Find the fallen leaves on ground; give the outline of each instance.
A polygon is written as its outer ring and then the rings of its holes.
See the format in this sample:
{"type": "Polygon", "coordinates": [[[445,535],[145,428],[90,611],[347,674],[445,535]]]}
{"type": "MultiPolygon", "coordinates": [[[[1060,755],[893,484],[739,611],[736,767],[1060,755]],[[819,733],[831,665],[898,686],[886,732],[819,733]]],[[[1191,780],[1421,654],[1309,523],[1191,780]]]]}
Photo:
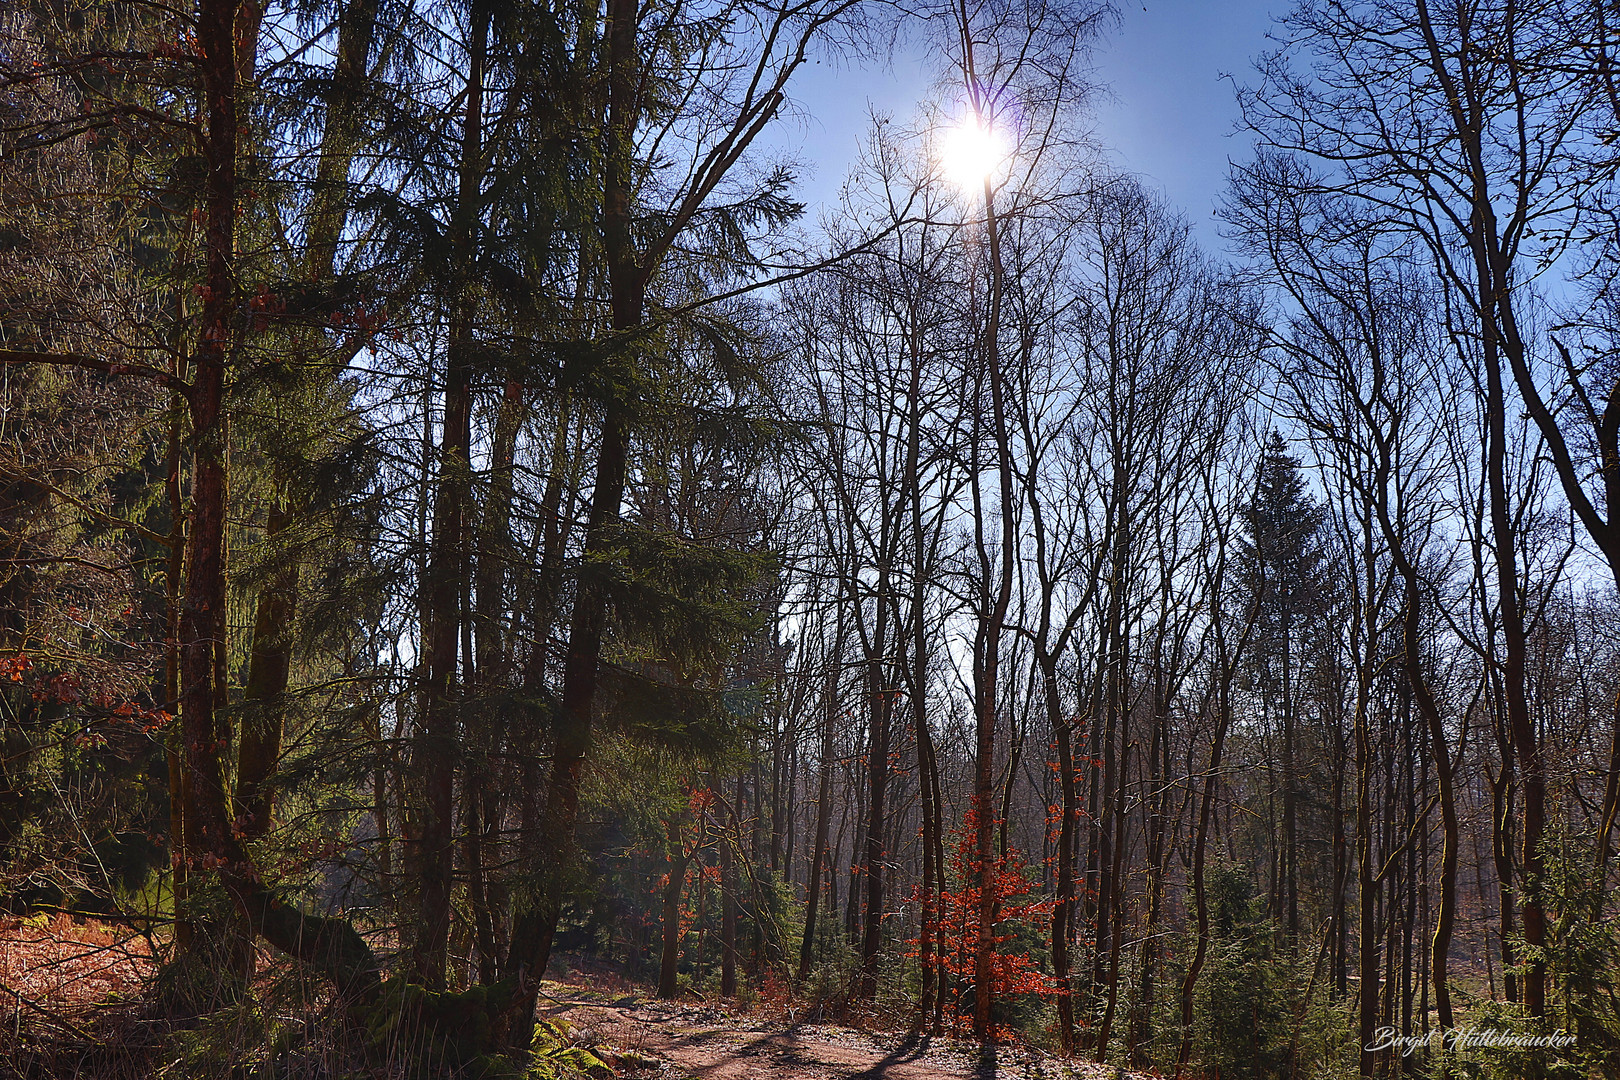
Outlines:
{"type": "Polygon", "coordinates": [[[152,975],[155,964],[147,939],[126,929],[110,927],[94,920],[79,922],[63,912],[50,918],[0,919],[0,1000],[0,1008],[36,1014],[45,1009],[64,1023],[98,1005],[139,997],[152,975]]]}
{"type": "Polygon", "coordinates": [[[590,1047],[625,1077],[640,1080],[974,1080],[1110,1080],[1121,1075],[1115,1067],[1056,1057],[1029,1046],[1007,1045],[981,1050],[978,1046],[946,1038],[914,1038],[903,1032],[864,1030],[828,1022],[793,1011],[779,1017],[776,1009],[748,1011],[705,1002],[665,1001],[630,992],[606,995],[593,978],[544,985],[540,1015],[561,1027],[577,1045],[590,1047]]]}

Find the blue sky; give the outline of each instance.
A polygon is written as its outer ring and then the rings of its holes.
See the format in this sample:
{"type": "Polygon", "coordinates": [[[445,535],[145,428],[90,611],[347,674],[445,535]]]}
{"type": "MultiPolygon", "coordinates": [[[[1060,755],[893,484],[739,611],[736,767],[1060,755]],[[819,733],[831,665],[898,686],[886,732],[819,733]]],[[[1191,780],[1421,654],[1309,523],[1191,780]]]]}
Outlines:
{"type": "MultiPolygon", "coordinates": [[[[1253,57],[1271,46],[1266,36],[1273,24],[1271,15],[1286,10],[1288,0],[1125,0],[1117,26],[1107,34],[1095,53],[1096,77],[1105,90],[1094,109],[1097,135],[1118,168],[1137,175],[1192,221],[1202,242],[1211,249],[1220,247],[1212,211],[1224,183],[1228,159],[1246,157],[1246,143],[1231,134],[1236,115],[1232,85],[1222,74],[1248,80],[1253,57]]],[[[818,204],[833,198],[859,147],[870,105],[904,120],[929,92],[931,75],[915,55],[901,52],[889,64],[818,64],[797,80],[796,98],[804,113],[779,140],[809,165],[800,188],[813,220],[818,204]]]]}

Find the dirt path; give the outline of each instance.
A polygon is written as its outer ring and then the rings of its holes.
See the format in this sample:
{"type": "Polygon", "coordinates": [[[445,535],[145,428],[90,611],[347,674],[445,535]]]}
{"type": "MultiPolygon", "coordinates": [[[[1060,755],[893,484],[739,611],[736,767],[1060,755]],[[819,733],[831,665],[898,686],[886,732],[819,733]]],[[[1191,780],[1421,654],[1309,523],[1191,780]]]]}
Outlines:
{"type": "Polygon", "coordinates": [[[767,1016],[704,1005],[666,1002],[632,993],[598,996],[584,985],[548,984],[540,1015],[562,1023],[576,1043],[593,1047],[625,1076],[664,1080],[1112,1080],[1119,1075],[1114,1068],[1056,1059],[1028,1049],[1003,1047],[981,1054],[977,1047],[946,1040],[912,1040],[902,1033],[867,1032],[836,1025],[772,1019],[767,1016]]]}

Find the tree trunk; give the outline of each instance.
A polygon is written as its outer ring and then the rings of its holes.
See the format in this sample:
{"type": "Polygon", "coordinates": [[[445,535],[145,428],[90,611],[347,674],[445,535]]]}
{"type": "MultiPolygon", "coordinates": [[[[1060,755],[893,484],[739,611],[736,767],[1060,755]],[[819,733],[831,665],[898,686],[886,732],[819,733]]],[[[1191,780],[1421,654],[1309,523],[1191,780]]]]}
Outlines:
{"type": "MultiPolygon", "coordinates": [[[[515,1050],[526,1051],[532,1036],[532,1015],[555,933],[567,863],[572,856],[584,763],[590,746],[606,614],[606,593],[599,578],[586,572],[579,581],[567,646],[538,860],[542,881],[535,898],[520,912],[514,926],[511,971],[520,973],[518,1022],[508,1037],[515,1050]]],[[[603,133],[601,233],[609,287],[612,330],[625,336],[642,325],[650,266],[637,251],[633,240],[632,151],[639,114],[639,0],[608,0],[606,71],[607,115],[603,133]]],[[[630,433],[626,402],[604,401],[601,439],[595,466],[584,540],[585,565],[610,548],[610,532],[619,519],[626,481],[630,433]]]]}
{"type": "Polygon", "coordinates": [[[490,986],[496,981],[497,953],[495,943],[494,920],[486,877],[484,848],[486,836],[481,811],[483,798],[480,786],[471,774],[464,778],[463,802],[464,870],[467,881],[467,897],[473,918],[478,962],[479,985],[490,986]]]}
{"type": "MultiPolygon", "coordinates": [[[[1190,879],[1193,890],[1196,933],[1193,955],[1188,964],[1180,991],[1182,1036],[1177,1058],[1176,1077],[1181,1077],[1191,1060],[1196,986],[1207,959],[1211,936],[1205,871],[1208,841],[1215,812],[1215,798],[1219,783],[1225,743],[1233,717],[1231,689],[1245,644],[1254,624],[1255,613],[1251,611],[1240,642],[1229,652],[1224,633],[1217,621],[1215,629],[1218,671],[1214,693],[1215,721],[1209,762],[1200,799],[1198,818],[1193,838],[1190,879]]],[[[1212,619],[1221,620],[1222,571],[1217,569],[1211,589],[1213,601],[1212,619]]]]}
{"type": "MultiPolygon", "coordinates": [[[[1098,1027],[1096,1059],[1099,1063],[1106,1062],[1118,1000],[1124,928],[1124,864],[1127,851],[1127,797],[1131,742],[1128,701],[1120,701],[1119,757],[1114,787],[1114,805],[1111,811],[1112,837],[1110,843],[1111,860],[1105,879],[1111,883],[1108,898],[1111,932],[1107,940],[1107,968],[1105,979],[1107,998],[1103,1017],[1098,1027]]],[[[1109,743],[1110,752],[1115,742],[1111,736],[1109,743]]],[[[1102,951],[1103,941],[1098,941],[1098,952],[1102,951]]]]}
{"type": "MultiPolygon", "coordinates": [[[[995,581],[994,600],[982,614],[975,668],[975,767],[972,803],[975,814],[975,845],[979,891],[974,968],[975,1010],[973,1020],[973,1038],[982,1043],[989,1043],[993,992],[994,932],[997,919],[996,868],[992,852],[994,824],[994,750],[1000,679],[1002,629],[1011,603],[1015,538],[1013,468],[999,343],[1002,296],[1004,289],[999,227],[996,215],[992,177],[987,175],[982,183],[990,268],[989,304],[982,342],[991,402],[991,431],[995,446],[999,498],[1000,566],[995,581]]],[[[984,125],[990,105],[981,96],[970,47],[966,56],[966,72],[976,121],[984,125]]],[[[976,538],[986,599],[991,588],[982,514],[976,514],[976,538]]]]}
{"type": "Polygon", "coordinates": [[[225,0],[209,0],[198,5],[197,36],[206,124],[202,147],[209,166],[205,192],[204,279],[200,334],[194,353],[189,405],[192,436],[191,512],[186,546],[184,598],[178,623],[179,699],[184,748],[183,842],[188,870],[244,870],[243,857],[231,828],[221,753],[231,740],[216,711],[227,688],[216,685],[216,650],[225,648],[225,586],[226,440],[224,407],[225,367],[233,337],[237,143],[237,70],[234,31],[239,4],[225,0]]]}
{"type": "MultiPolygon", "coordinates": [[[[739,825],[733,813],[732,827],[729,833],[719,837],[718,852],[722,897],[722,931],[721,936],[722,966],[720,994],[723,998],[734,998],[737,991],[736,963],[737,959],[736,933],[738,912],[736,875],[733,850],[739,825]]],[[[741,787],[739,782],[738,793],[740,797],[741,787]]]]}
{"type": "Polygon", "coordinates": [[[1506,485],[1506,405],[1498,354],[1499,345],[1494,315],[1498,301],[1482,247],[1476,243],[1476,260],[1479,265],[1485,369],[1487,392],[1487,468],[1493,553],[1497,574],[1497,599],[1506,655],[1501,660],[1502,686],[1510,736],[1523,794],[1518,900],[1527,955],[1522,983],[1524,1002],[1532,1017],[1545,1015],[1545,967],[1538,957],[1545,941],[1545,922],[1539,896],[1543,874],[1541,843],[1545,825],[1545,778],[1540,748],[1528,704],[1525,676],[1527,641],[1520,601],[1516,538],[1506,485]]]}
{"type": "Polygon", "coordinates": [[[914,668],[912,717],[917,745],[918,773],[921,802],[923,852],[921,873],[918,952],[920,988],[918,1010],[918,1029],[928,1028],[939,997],[943,991],[937,953],[942,944],[938,939],[938,900],[937,896],[941,875],[935,860],[935,835],[939,822],[939,810],[936,804],[934,772],[936,767],[923,694],[919,687],[926,685],[926,677],[920,668],[914,668]]]}
{"type": "Polygon", "coordinates": [[[1145,1068],[1149,1065],[1143,1048],[1151,1041],[1155,1003],[1159,925],[1166,854],[1166,823],[1171,774],[1168,744],[1169,727],[1168,704],[1162,689],[1163,673],[1156,662],[1153,722],[1148,759],[1146,807],[1149,819],[1146,831],[1147,878],[1145,889],[1137,1000],[1130,1032],[1130,1058],[1134,1067],[1145,1068]]]}
{"type": "MultiPolygon", "coordinates": [[[[1544,869],[1541,851],[1546,812],[1546,780],[1542,752],[1529,709],[1525,681],[1526,621],[1522,612],[1514,514],[1506,488],[1506,404],[1501,367],[1505,355],[1531,412],[1551,444],[1566,494],[1613,562],[1620,550],[1609,546],[1617,537],[1595,517],[1575,478],[1553,419],[1543,406],[1528,365],[1512,302],[1516,268],[1504,242],[1490,185],[1479,88],[1470,77],[1478,43],[1464,40],[1456,52],[1441,46],[1426,1],[1420,0],[1415,8],[1433,76],[1445,92],[1452,131],[1465,162],[1469,215],[1466,226],[1459,229],[1472,257],[1473,287],[1486,387],[1486,479],[1498,608],[1506,653],[1500,664],[1510,738],[1524,793],[1518,896],[1527,955],[1522,983],[1525,1003],[1532,1017],[1545,1015],[1545,968],[1539,954],[1545,942],[1545,918],[1540,899],[1544,869]],[[1453,57],[1463,67],[1461,80],[1448,67],[1453,57]]],[[[1511,16],[1501,46],[1516,63],[1511,16]]],[[[1510,224],[1512,232],[1526,227],[1519,209],[1513,209],[1510,224]]]]}
{"type": "Polygon", "coordinates": [[[1341,1001],[1348,995],[1348,944],[1347,899],[1349,863],[1348,839],[1345,827],[1344,796],[1347,749],[1344,743],[1342,719],[1335,708],[1334,721],[1335,749],[1333,767],[1331,810],[1333,816],[1332,849],[1332,872],[1333,890],[1332,911],[1334,996],[1341,1001]]]}
{"type": "Polygon", "coordinates": [[[922,455],[922,376],[924,356],[920,330],[913,320],[908,337],[908,400],[904,482],[909,496],[909,519],[911,548],[910,633],[911,654],[908,664],[901,664],[909,689],[921,808],[921,836],[922,846],[918,948],[919,980],[918,1029],[926,1029],[943,993],[943,970],[938,961],[938,891],[943,881],[943,867],[936,861],[941,815],[937,800],[937,769],[927,707],[928,677],[927,589],[934,554],[927,544],[923,510],[922,455]]]}
{"type": "Polygon", "coordinates": [[[886,807],[889,769],[891,692],[885,683],[883,652],[887,644],[889,574],[886,567],[880,574],[877,601],[876,624],[867,661],[868,698],[870,722],[868,765],[868,793],[864,861],[866,890],[861,952],[862,964],[858,996],[870,1001],[876,996],[883,916],[886,807]]]}
{"type": "MultiPolygon", "coordinates": [[[[862,839],[866,833],[866,817],[867,805],[858,770],[851,780],[850,793],[855,803],[856,818],[847,868],[849,879],[844,914],[844,932],[847,941],[853,948],[861,943],[859,929],[860,899],[863,891],[858,880],[865,866],[861,858],[862,839]]],[[[842,822],[839,840],[839,851],[842,852],[842,822]]]]}
{"type": "Polygon", "coordinates": [[[483,81],[490,17],[488,4],[474,3],[456,214],[452,229],[457,264],[448,349],[441,441],[433,513],[433,536],[427,571],[427,677],[422,732],[413,749],[422,785],[417,860],[419,883],[418,924],[411,954],[413,977],[432,990],[443,988],[450,922],[454,848],[453,839],[454,791],[458,757],[458,654],[461,642],[463,590],[468,568],[466,528],[470,514],[473,302],[470,295],[474,270],[474,223],[481,215],[483,81]]]}
{"type": "MultiPolygon", "coordinates": [[[[236,780],[237,814],[249,839],[261,837],[269,827],[274,809],[269,781],[279,763],[292,650],[291,632],[300,586],[300,568],[296,559],[290,559],[264,586],[257,601],[245,683],[236,780]]],[[[340,17],[337,50],[306,237],[306,276],[315,283],[329,280],[335,272],[337,247],[347,218],[347,179],[357,149],[360,101],[368,74],[367,64],[375,29],[378,0],[349,0],[340,17]]],[[[298,520],[300,509],[282,500],[293,496],[280,494],[294,478],[276,475],[272,480],[276,495],[265,522],[265,543],[272,546],[298,520]]]]}
{"type": "Polygon", "coordinates": [[[1431,943],[1430,962],[1440,1029],[1449,1031],[1455,1024],[1449,989],[1447,967],[1456,914],[1456,885],[1460,836],[1454,789],[1452,760],[1442,717],[1423,670],[1419,650],[1419,605],[1418,584],[1414,570],[1408,575],[1404,637],[1404,660],[1408,678],[1427,728],[1430,754],[1434,763],[1441,809],[1443,845],[1441,863],[1439,911],[1431,943]]]}
{"type": "Polygon", "coordinates": [[[1356,796],[1359,917],[1358,922],[1358,972],[1359,980],[1358,1025],[1360,1076],[1370,1077],[1376,1073],[1378,1051],[1372,1050],[1379,1011],[1379,951],[1377,912],[1377,877],[1374,870],[1374,850],[1372,792],[1373,751],[1367,713],[1368,679],[1363,673],[1356,709],[1356,796]]]}
{"type": "MultiPolygon", "coordinates": [[[[247,675],[243,691],[242,725],[239,737],[236,788],[237,816],[246,839],[259,839],[269,830],[274,808],[273,790],[269,784],[280,760],[286,694],[291,664],[291,629],[295,613],[299,574],[296,561],[290,561],[273,575],[261,592],[256,607],[247,675]]],[[[278,501],[270,507],[265,526],[265,541],[273,543],[291,523],[290,509],[278,501]]]]}
{"type": "MultiPolygon", "coordinates": [[[[182,476],[183,425],[182,404],[177,398],[171,403],[166,462],[165,494],[171,522],[165,580],[164,701],[178,704],[181,696],[181,671],[178,645],[183,592],[184,562],[187,545],[182,476]]],[[[188,915],[188,886],[189,858],[185,844],[185,808],[190,799],[185,768],[184,731],[176,724],[167,733],[165,753],[169,786],[169,821],[176,950],[184,956],[193,944],[194,926],[188,915]]],[[[177,359],[173,372],[179,379],[188,376],[177,359]]]]}
{"type": "MultiPolygon", "coordinates": [[[[668,842],[670,849],[668,879],[662,893],[662,949],[658,995],[662,999],[673,999],[677,993],[679,951],[681,935],[680,903],[687,867],[692,855],[685,850],[678,818],[671,821],[668,831],[668,842]]],[[[697,823],[698,834],[693,853],[701,848],[702,820],[697,823]]]]}
{"type": "MultiPolygon", "coordinates": [[[[1117,887],[1114,832],[1117,809],[1116,791],[1124,786],[1117,755],[1128,694],[1127,647],[1124,627],[1127,560],[1129,549],[1128,507],[1122,448],[1116,445],[1113,451],[1114,463],[1110,507],[1110,568],[1105,620],[1100,652],[1100,670],[1102,726],[1097,744],[1100,758],[1100,786],[1093,806],[1096,886],[1092,986],[1094,996],[1109,987],[1108,968],[1117,887]]],[[[1100,1062],[1106,1054],[1107,1025],[1100,1027],[1094,1049],[1100,1062]]]]}
{"type": "Polygon", "coordinates": [[[1075,1020],[1072,992],[1070,928],[1073,924],[1076,894],[1074,864],[1075,827],[1079,812],[1069,718],[1062,715],[1057,684],[1056,657],[1048,654],[1041,657],[1044,702],[1057,745],[1060,797],[1060,819],[1057,846],[1057,880],[1051,927],[1052,954],[1060,1043],[1065,1054],[1075,1051],[1075,1020]]]}
{"type": "Polygon", "coordinates": [[[833,736],[837,710],[838,670],[842,649],[842,635],[843,625],[840,621],[833,654],[827,661],[828,666],[823,692],[823,727],[820,752],[818,792],[814,843],[812,849],[804,932],[801,944],[798,974],[800,982],[808,978],[813,956],[813,949],[822,888],[822,871],[825,863],[830,871],[831,854],[827,849],[831,812],[832,762],[834,746],[833,736]]]}
{"type": "Polygon", "coordinates": [[[1516,786],[1513,781],[1511,750],[1503,749],[1502,768],[1493,786],[1493,820],[1492,825],[1493,859],[1498,885],[1498,939],[1502,960],[1504,995],[1509,1004],[1521,1001],[1519,976],[1514,970],[1517,964],[1514,942],[1516,927],[1513,890],[1514,872],[1512,855],[1513,829],[1512,825],[1516,786]]]}

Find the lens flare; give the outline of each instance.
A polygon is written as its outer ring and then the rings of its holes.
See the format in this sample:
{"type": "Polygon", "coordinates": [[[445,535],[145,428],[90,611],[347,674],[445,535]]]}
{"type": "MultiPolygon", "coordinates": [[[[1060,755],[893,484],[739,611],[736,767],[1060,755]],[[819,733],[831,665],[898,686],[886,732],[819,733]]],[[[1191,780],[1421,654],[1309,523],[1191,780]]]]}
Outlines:
{"type": "Polygon", "coordinates": [[[1010,148],[1004,134],[992,125],[984,125],[971,114],[946,132],[940,142],[939,161],[947,178],[966,192],[978,192],[986,179],[994,176],[1009,156],[1010,148]]]}

